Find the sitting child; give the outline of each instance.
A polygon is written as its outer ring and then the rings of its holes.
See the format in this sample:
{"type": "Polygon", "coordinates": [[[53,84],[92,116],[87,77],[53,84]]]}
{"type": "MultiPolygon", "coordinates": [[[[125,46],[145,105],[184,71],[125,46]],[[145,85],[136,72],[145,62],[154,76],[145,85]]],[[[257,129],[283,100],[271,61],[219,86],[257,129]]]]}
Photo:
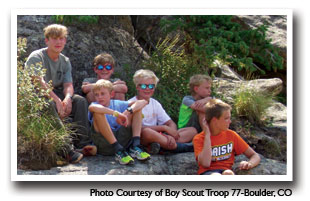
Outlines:
{"type": "Polygon", "coordinates": [[[104,155],[111,155],[115,154],[117,160],[121,164],[126,164],[133,163],[133,157],[139,160],[145,160],[150,158],[149,154],[145,152],[140,144],[140,138],[142,123],[142,108],[148,103],[144,100],[140,100],[130,103],[126,101],[115,100],[111,99],[114,96],[113,85],[110,81],[102,79],[97,81],[92,89],[96,102],[92,102],[89,107],[89,119],[91,123],[91,134],[93,141],[97,147],[97,153],[104,155]],[[127,153],[126,148],[129,148],[129,154],[127,153]]]}
{"type": "Polygon", "coordinates": [[[179,128],[178,133],[180,137],[177,142],[191,142],[194,136],[202,131],[201,126],[202,119],[204,118],[205,112],[204,105],[210,100],[212,79],[206,75],[197,74],[190,78],[189,86],[191,94],[191,96],[185,96],[182,101],[181,107],[180,108],[178,126],[179,128]]]}
{"type": "Polygon", "coordinates": [[[101,79],[110,80],[113,84],[113,90],[115,94],[113,98],[114,99],[121,100],[125,100],[125,93],[126,95],[128,89],[127,88],[126,83],[117,78],[113,79],[111,79],[111,75],[113,74],[115,65],[115,62],[113,58],[110,54],[105,53],[101,53],[95,57],[93,62],[94,68],[94,72],[96,73],[97,77],[87,78],[84,79],[82,83],[82,90],[86,95],[86,97],[88,101],[88,103],[94,102],[95,100],[94,94],[93,94],[91,89],[95,84],[97,80],[101,79]]]}
{"type": "Polygon", "coordinates": [[[205,120],[203,120],[203,132],[202,132],[195,136],[193,140],[195,156],[199,167],[198,174],[205,175],[234,175],[234,173],[231,169],[234,163],[235,155],[243,154],[249,158],[249,161],[242,161],[238,167],[242,170],[247,170],[253,168],[259,164],[260,160],[260,156],[235,132],[229,129],[231,113],[231,107],[227,104],[217,99],[211,99],[206,105],[205,120]]]}
{"type": "Polygon", "coordinates": [[[158,101],[152,98],[156,87],[159,80],[153,71],[147,70],[142,69],[135,72],[133,79],[137,91],[137,95],[128,101],[146,100],[148,104],[142,109],[143,117],[142,123],[141,144],[149,147],[151,154],[157,153],[160,147],[166,150],[173,150],[177,152],[193,151],[193,147],[191,143],[190,145],[176,142],[178,138],[177,127],[175,123],[171,119],[158,101]],[[160,146],[156,146],[158,143],[160,146]]]}

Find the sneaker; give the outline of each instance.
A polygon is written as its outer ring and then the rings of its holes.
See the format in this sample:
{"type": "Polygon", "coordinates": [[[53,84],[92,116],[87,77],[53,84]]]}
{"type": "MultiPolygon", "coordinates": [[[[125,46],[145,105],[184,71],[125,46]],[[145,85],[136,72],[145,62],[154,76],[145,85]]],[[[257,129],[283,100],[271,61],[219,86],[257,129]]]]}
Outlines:
{"type": "Polygon", "coordinates": [[[69,162],[70,163],[74,164],[77,163],[83,158],[83,154],[80,153],[72,150],[68,153],[67,158],[69,162]]]}
{"type": "Polygon", "coordinates": [[[134,163],[134,159],[124,150],[122,150],[115,153],[115,158],[121,165],[125,165],[134,163]]]}
{"type": "Polygon", "coordinates": [[[158,154],[160,151],[160,144],[156,142],[153,143],[152,142],[149,146],[148,144],[147,151],[148,153],[154,155],[154,154],[158,154]]]}
{"type": "Polygon", "coordinates": [[[97,152],[97,147],[94,145],[87,145],[85,146],[81,149],[80,149],[75,150],[81,153],[85,156],[95,156],[97,152]]]}
{"type": "Polygon", "coordinates": [[[143,150],[142,146],[134,146],[136,147],[132,147],[129,149],[129,153],[133,158],[137,158],[139,160],[146,160],[150,158],[150,154],[149,154],[143,150]]]}

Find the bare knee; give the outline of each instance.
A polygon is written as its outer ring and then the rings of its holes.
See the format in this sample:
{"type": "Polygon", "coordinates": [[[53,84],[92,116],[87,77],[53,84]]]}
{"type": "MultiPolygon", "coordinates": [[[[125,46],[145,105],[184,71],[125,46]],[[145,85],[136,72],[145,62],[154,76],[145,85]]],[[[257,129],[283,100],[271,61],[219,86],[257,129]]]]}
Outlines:
{"type": "Polygon", "coordinates": [[[231,170],[224,170],[222,173],[222,175],[234,175],[234,172],[231,170]]]}

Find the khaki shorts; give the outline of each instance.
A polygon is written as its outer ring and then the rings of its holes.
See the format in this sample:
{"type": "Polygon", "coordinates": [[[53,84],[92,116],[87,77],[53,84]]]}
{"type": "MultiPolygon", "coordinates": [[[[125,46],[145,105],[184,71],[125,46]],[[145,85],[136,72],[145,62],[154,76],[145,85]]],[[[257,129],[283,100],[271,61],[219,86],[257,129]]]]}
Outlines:
{"type": "MultiPolygon", "coordinates": [[[[102,135],[98,132],[96,132],[93,125],[91,127],[91,137],[93,141],[93,142],[97,147],[97,152],[98,154],[107,155],[113,155],[115,154],[113,146],[105,139],[103,135],[102,135]]],[[[125,127],[121,126],[120,129],[114,132],[113,133],[116,139],[124,148],[128,148],[130,146],[132,139],[132,127],[125,127]]]]}

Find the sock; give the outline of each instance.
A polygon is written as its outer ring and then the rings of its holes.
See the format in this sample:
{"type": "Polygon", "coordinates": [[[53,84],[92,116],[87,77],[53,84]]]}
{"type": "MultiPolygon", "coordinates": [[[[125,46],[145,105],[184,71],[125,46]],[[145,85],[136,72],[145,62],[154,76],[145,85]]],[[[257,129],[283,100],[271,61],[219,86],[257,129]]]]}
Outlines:
{"type": "Polygon", "coordinates": [[[115,143],[111,144],[114,149],[115,153],[116,153],[124,148],[123,147],[120,143],[119,145],[119,143],[117,140],[115,143]]]}
{"type": "Polygon", "coordinates": [[[136,136],[132,138],[132,146],[134,147],[140,145],[140,137],[136,137],[136,136]]]}
{"type": "Polygon", "coordinates": [[[192,152],[194,151],[193,148],[193,144],[191,143],[177,143],[177,148],[173,150],[171,150],[171,152],[176,153],[188,152],[192,152]]]}

